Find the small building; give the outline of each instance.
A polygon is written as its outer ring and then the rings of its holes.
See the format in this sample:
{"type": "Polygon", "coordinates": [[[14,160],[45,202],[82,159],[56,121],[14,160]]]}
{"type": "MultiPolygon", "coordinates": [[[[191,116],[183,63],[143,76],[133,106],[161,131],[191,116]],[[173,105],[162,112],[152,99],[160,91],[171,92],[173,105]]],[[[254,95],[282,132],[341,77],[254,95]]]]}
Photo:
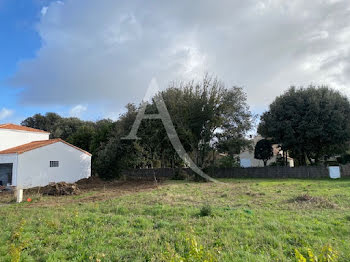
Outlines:
{"type": "MultiPolygon", "coordinates": [[[[239,154],[240,164],[240,166],[245,168],[250,167],[264,167],[264,164],[262,160],[256,159],[254,157],[254,149],[256,145],[259,141],[263,139],[262,137],[258,135],[259,136],[255,136],[252,140],[253,149],[247,149],[239,154]]],[[[282,157],[283,152],[277,144],[273,144],[272,146],[273,150],[273,154],[272,158],[268,160],[267,165],[269,165],[276,162],[278,157],[280,156],[282,157]]],[[[287,160],[290,167],[294,167],[294,160],[288,156],[287,160]]]]}
{"type": "Polygon", "coordinates": [[[49,133],[41,130],[10,124],[0,125],[0,185],[9,186],[15,186],[22,189],[40,186],[45,186],[52,182],[62,182],[73,183],[81,179],[91,177],[91,154],[60,139],[49,139],[49,133]]]}

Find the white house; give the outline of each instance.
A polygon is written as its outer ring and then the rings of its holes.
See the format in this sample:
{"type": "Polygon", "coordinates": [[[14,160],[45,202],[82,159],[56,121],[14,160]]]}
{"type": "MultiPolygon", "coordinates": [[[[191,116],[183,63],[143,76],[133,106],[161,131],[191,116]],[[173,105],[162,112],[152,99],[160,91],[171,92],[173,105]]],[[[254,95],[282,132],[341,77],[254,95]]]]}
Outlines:
{"type": "Polygon", "coordinates": [[[91,177],[91,154],[60,139],[49,139],[49,133],[41,130],[21,126],[12,124],[4,124],[0,126],[0,185],[10,185],[19,188],[28,188],[47,185],[52,182],[65,182],[72,183],[84,178],[91,177]]]}

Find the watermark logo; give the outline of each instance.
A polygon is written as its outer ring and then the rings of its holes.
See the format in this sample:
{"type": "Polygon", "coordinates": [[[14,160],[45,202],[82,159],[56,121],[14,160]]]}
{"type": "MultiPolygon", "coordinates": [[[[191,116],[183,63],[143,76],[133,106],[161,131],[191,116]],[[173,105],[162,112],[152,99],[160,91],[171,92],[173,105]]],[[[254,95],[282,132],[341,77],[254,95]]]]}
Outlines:
{"type": "Polygon", "coordinates": [[[185,163],[189,167],[197,174],[205,179],[214,182],[218,182],[206,174],[197,166],[189,156],[185,150],[178,136],[164,101],[159,90],[158,85],[156,79],[153,78],[149,86],[138,113],[134,122],[132,128],[130,132],[127,136],[121,139],[132,139],[130,140],[141,139],[136,135],[142,120],[145,119],[161,119],[164,126],[167,134],[172,145],[179,156],[185,163]],[[159,114],[145,114],[146,109],[148,102],[153,98],[157,108],[159,114]]]}

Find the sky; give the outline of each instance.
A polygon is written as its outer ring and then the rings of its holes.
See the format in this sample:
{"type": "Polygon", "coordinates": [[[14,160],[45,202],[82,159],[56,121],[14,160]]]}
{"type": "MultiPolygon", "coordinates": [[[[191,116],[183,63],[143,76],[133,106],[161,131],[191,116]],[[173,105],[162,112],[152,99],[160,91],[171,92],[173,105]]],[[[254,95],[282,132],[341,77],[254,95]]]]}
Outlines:
{"type": "Polygon", "coordinates": [[[151,80],[155,78],[162,90],[172,82],[183,82],[200,79],[207,73],[216,76],[225,83],[226,87],[239,86],[244,88],[253,113],[262,113],[274,99],[291,86],[328,85],[350,96],[350,0],[315,0],[311,1],[297,0],[290,1],[278,0],[247,0],[243,1],[227,0],[216,1],[208,0],[149,1],[81,0],[0,0],[0,122],[19,122],[36,113],[55,112],[63,116],[75,116],[88,120],[107,118],[117,119],[127,102],[139,103],[143,97],[151,80]]]}

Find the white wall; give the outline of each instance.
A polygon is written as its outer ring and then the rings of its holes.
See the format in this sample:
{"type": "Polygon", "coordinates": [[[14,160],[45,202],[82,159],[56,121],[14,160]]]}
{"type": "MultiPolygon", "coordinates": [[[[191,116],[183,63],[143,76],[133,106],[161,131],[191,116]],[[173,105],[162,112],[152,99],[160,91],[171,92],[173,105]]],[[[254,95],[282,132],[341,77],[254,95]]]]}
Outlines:
{"type": "Polygon", "coordinates": [[[18,155],[18,174],[17,185],[23,188],[27,188],[47,185],[51,182],[65,182],[72,183],[84,178],[87,178],[91,176],[91,156],[61,142],[59,142],[49,145],[26,152],[22,154],[18,155]],[[50,161],[59,161],[59,167],[50,167],[50,161]]]}
{"type": "Polygon", "coordinates": [[[0,164],[8,164],[12,163],[13,164],[12,179],[12,186],[16,186],[17,184],[17,171],[18,155],[16,154],[6,154],[4,155],[0,155],[0,164]]]}
{"type": "Polygon", "coordinates": [[[3,150],[21,145],[29,143],[35,141],[48,140],[49,138],[49,133],[35,132],[31,132],[18,130],[0,129],[0,151],[3,150]]]}

